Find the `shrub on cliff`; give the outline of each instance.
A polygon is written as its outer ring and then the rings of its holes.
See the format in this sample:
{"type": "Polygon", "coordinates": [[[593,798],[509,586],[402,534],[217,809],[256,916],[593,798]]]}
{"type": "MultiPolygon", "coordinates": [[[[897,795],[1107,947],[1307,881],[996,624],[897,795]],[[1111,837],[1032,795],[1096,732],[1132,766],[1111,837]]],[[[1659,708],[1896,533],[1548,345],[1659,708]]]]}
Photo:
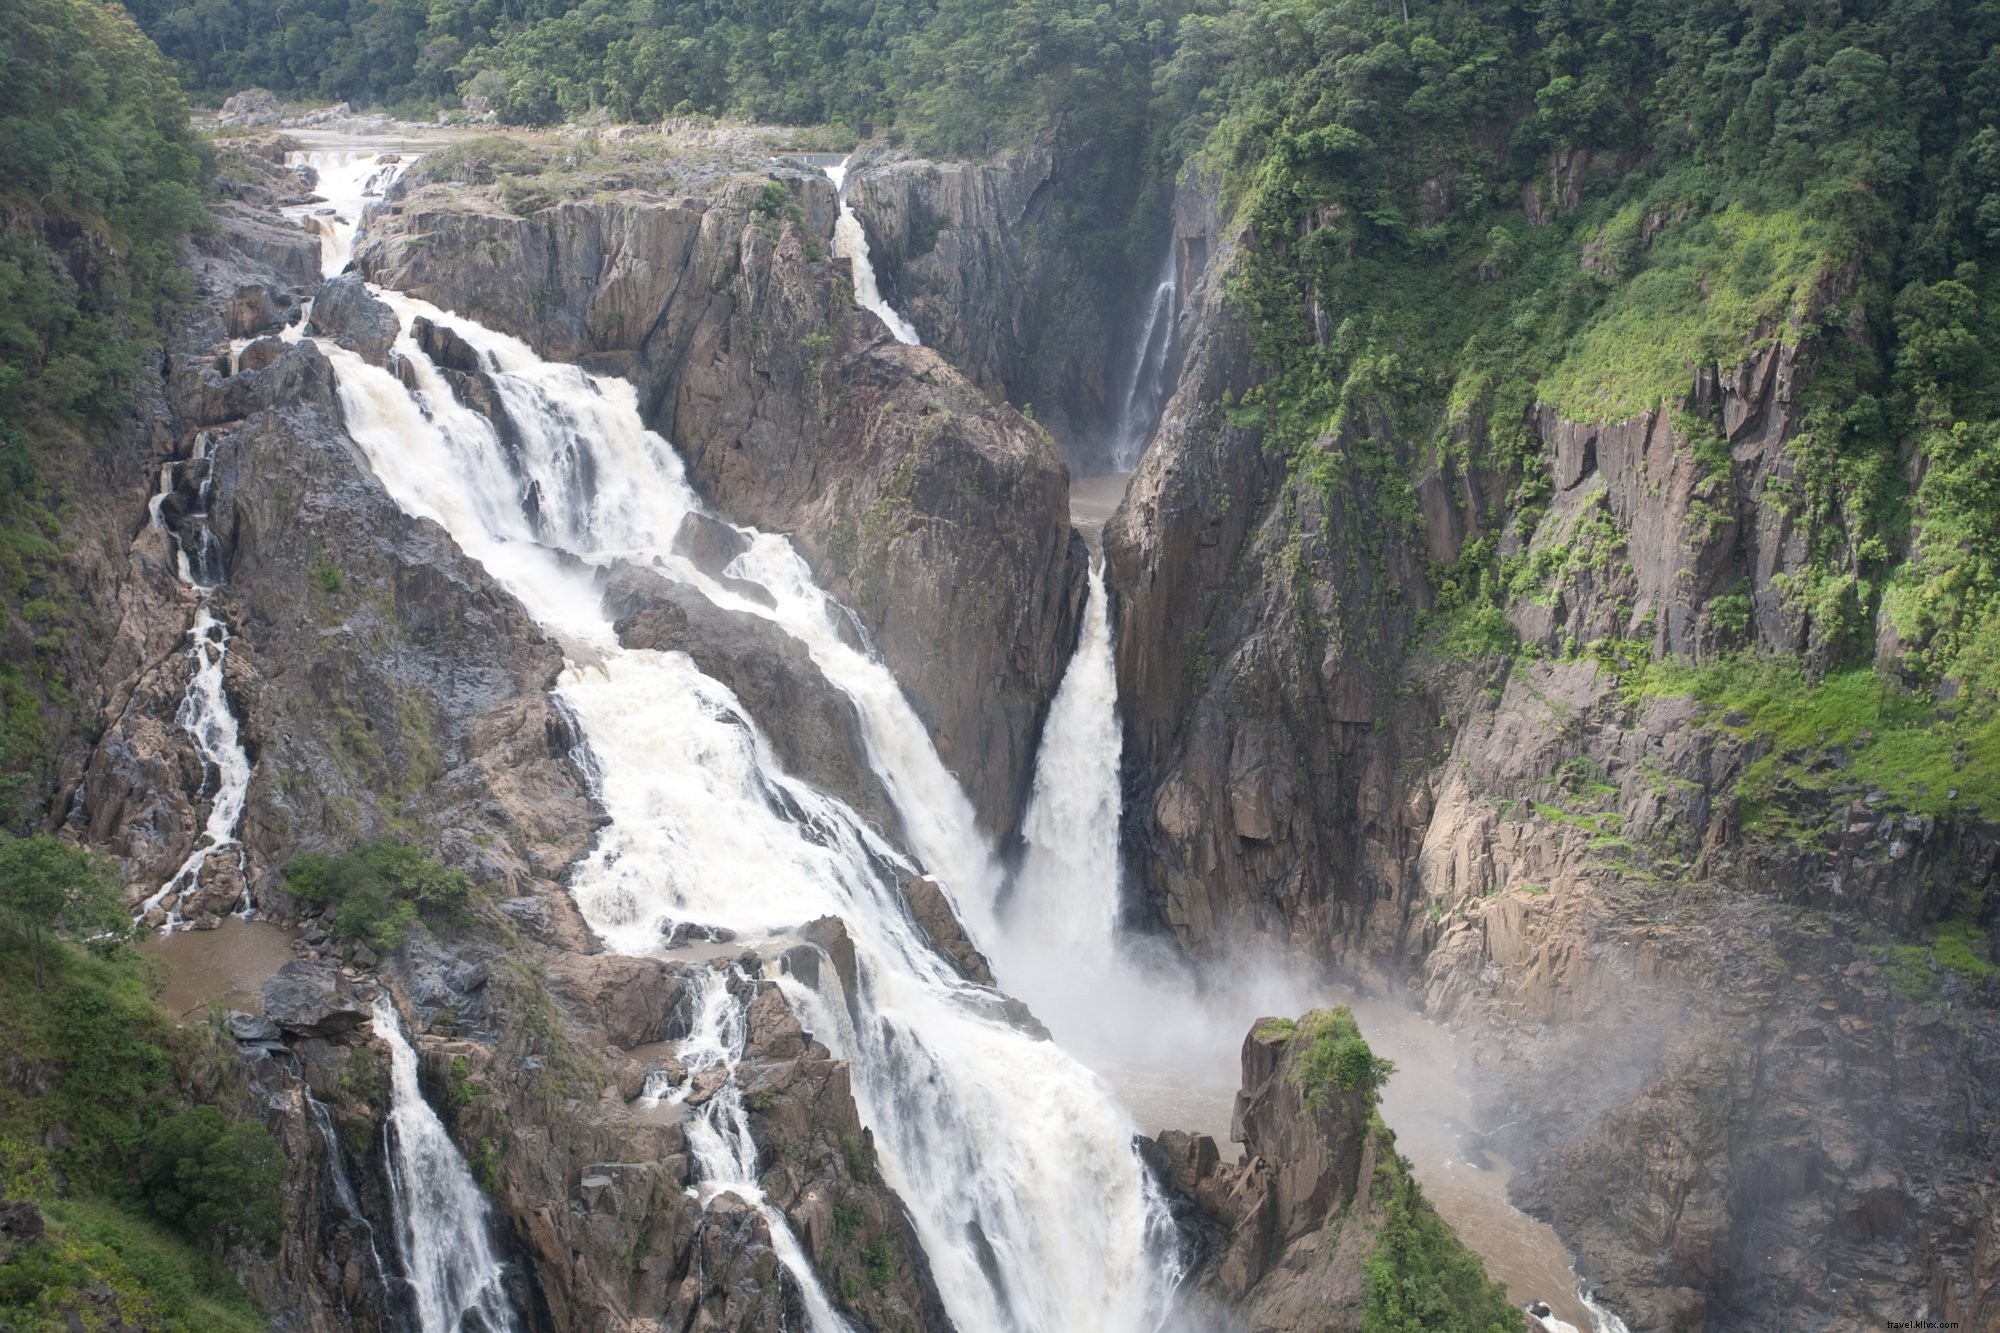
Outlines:
{"type": "Polygon", "coordinates": [[[1408,1162],[1394,1149],[1395,1138],[1378,1116],[1370,1120],[1378,1156],[1372,1195],[1382,1215],[1376,1247],[1363,1266],[1367,1290],[1362,1333],[1520,1333],[1524,1323],[1521,1313],[1508,1301],[1504,1286],[1489,1279],[1478,1257],[1467,1248],[1427,1202],[1408,1162]]]}
{"type": "Polygon", "coordinates": [[[439,920],[461,917],[469,901],[471,886],[464,873],[439,865],[416,848],[390,841],[363,844],[336,856],[308,852],[292,859],[285,871],[286,887],[297,899],[325,906],[328,930],[336,939],[364,944],[384,953],[399,946],[420,914],[439,920]]]}
{"type": "Polygon", "coordinates": [[[1345,1005],[1308,1012],[1293,1029],[1289,1071],[1301,1087],[1307,1107],[1316,1109],[1329,1090],[1363,1093],[1371,1106],[1378,1098],[1380,1088],[1396,1070],[1392,1061],[1375,1055],[1361,1034],[1351,1011],[1345,1005]]]}
{"type": "Polygon", "coordinates": [[[145,1165],[140,1175],[148,1212],[193,1238],[223,1245],[243,1244],[274,1252],[282,1223],[281,1192],[287,1162],[268,1132],[256,1121],[227,1119],[214,1105],[196,1105],[155,1124],[144,1140],[145,1165]]]}

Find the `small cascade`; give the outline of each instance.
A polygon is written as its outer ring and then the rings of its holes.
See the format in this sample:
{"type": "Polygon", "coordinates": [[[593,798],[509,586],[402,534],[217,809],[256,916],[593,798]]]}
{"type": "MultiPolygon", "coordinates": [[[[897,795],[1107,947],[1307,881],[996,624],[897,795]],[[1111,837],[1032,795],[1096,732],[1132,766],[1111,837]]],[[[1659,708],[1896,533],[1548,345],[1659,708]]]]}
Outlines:
{"type": "Polygon", "coordinates": [[[286,215],[298,219],[321,238],[322,274],[330,279],[344,271],[351,258],[353,245],[366,205],[381,198],[406,165],[403,155],[364,151],[334,150],[330,151],[298,151],[287,154],[286,166],[312,168],[316,177],[315,192],[323,202],[297,206],[284,210],[286,215]]]}
{"type": "Polygon", "coordinates": [[[851,155],[837,166],[828,166],[821,168],[836,187],[839,205],[833,240],[834,257],[849,259],[853,272],[857,303],[876,314],[900,343],[919,346],[921,341],[916,329],[896,311],[879,293],[876,276],[870,259],[867,237],[859,219],[848,202],[845,190],[845,181],[851,155]]]}
{"type": "Polygon", "coordinates": [[[391,1108],[387,1127],[389,1175],[400,1253],[422,1333],[501,1333],[520,1327],[503,1285],[505,1272],[489,1233],[488,1206],[465,1160],[420,1091],[415,1053],[403,1032],[396,1012],[385,992],[375,1001],[374,1030],[391,1052],[391,1108]]]}
{"type": "Polygon", "coordinates": [[[348,1224],[358,1230],[366,1242],[369,1268],[367,1278],[385,1298],[389,1295],[388,1273],[381,1256],[374,1227],[362,1209],[358,1196],[346,1171],[337,1135],[328,1108],[311,1093],[310,1087],[302,1087],[302,1094],[311,1120],[323,1141],[336,1200],[342,1215],[348,1224]]]}
{"type": "Polygon", "coordinates": [[[160,486],[149,505],[150,523],[174,544],[179,578],[197,592],[197,607],[190,629],[190,680],[175,719],[192,740],[204,766],[204,791],[211,793],[208,818],[193,850],[172,877],[141,905],[139,914],[146,923],[170,930],[188,924],[186,907],[208,886],[232,874],[238,886],[229,909],[246,918],[256,910],[238,833],[252,769],[226,687],[226,662],[230,637],[228,626],[214,613],[210,595],[224,579],[220,549],[209,524],[208,506],[212,486],[205,434],[197,437],[192,459],[163,465],[160,486]],[[179,484],[181,468],[198,469],[197,495],[192,509],[170,524],[165,511],[179,484]]]}
{"type": "Polygon", "coordinates": [[[679,1085],[648,1083],[652,1097],[676,1105],[687,1104],[704,1088],[708,1092],[686,1122],[687,1141],[700,1177],[695,1188],[704,1201],[726,1192],[756,1208],[767,1224],[774,1252],[797,1284],[806,1310],[808,1333],[852,1333],[852,1326],[835,1312],[819,1278],[783,1214],[767,1202],[758,1181],[757,1152],[735,1071],[744,1051],[747,1027],[746,1000],[731,990],[731,980],[747,991],[753,983],[739,969],[716,967],[699,977],[692,1031],[679,1045],[678,1058],[685,1072],[679,1085]]]}
{"type": "Polygon", "coordinates": [[[1173,390],[1172,375],[1180,299],[1176,255],[1171,244],[1147,304],[1126,379],[1126,390],[1116,425],[1112,453],[1113,471],[1132,471],[1150,440],[1173,390]]]}
{"type": "MultiPolygon", "coordinates": [[[[771,604],[744,600],[672,552],[673,533],[699,505],[669,444],[642,426],[632,385],[542,361],[522,343],[398,293],[382,293],[407,330],[397,345],[403,379],[326,343],[351,436],[404,511],[437,521],[569,649],[557,697],[585,739],[597,798],[611,821],[573,877],[573,893],[588,922],[613,949],[640,954],[659,948],[663,925],[696,920],[747,934],[788,931],[825,914],[843,918],[856,949],[852,1059],[857,1106],[875,1134],[885,1179],[905,1200],[954,1322],[966,1333],[1047,1333],[1072,1328],[1137,1333],[1157,1326],[1179,1273],[1159,1240],[1166,1213],[1132,1147],[1133,1126],[1105,1085],[1060,1047],[1016,1026],[994,993],[966,982],[932,949],[909,915],[902,884],[921,867],[943,882],[978,942],[988,941],[999,875],[967,801],[886,667],[841,638],[845,613],[816,588],[799,554],[779,535],[756,533],[726,575],[763,584],[771,604]],[[596,569],[619,559],[637,561],[733,610],[771,618],[804,642],[829,680],[856,702],[871,763],[899,808],[914,863],[841,802],[786,774],[742,704],[683,655],[623,648],[602,608],[596,569]],[[482,355],[508,420],[505,445],[489,419],[464,406],[407,331],[418,314],[449,327],[482,355]]],[[[709,1119],[718,1181],[749,1153],[723,1102],[709,1119]]]]}

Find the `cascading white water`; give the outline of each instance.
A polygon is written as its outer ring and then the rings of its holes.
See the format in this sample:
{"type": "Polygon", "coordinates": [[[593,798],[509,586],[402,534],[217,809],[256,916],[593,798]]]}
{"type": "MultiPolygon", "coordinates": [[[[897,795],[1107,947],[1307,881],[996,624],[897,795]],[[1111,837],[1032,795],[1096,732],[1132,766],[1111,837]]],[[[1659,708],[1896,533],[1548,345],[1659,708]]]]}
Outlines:
{"type": "Polygon", "coordinates": [[[698,921],[747,933],[782,930],[830,913],[846,920],[856,947],[860,1015],[850,1046],[858,1108],[875,1132],[885,1177],[909,1206],[951,1317],[965,1333],[1145,1329],[1157,1322],[1176,1275],[1157,1244],[1162,1213],[1131,1144],[1133,1127],[1101,1081],[1056,1046],[1011,1027],[988,992],[962,981],[924,941],[901,903],[901,880],[916,869],[844,805],[783,773],[758,729],[725,687],[700,673],[686,656],[621,648],[602,609],[591,565],[630,558],[699,588],[719,604],[768,616],[799,637],[861,712],[871,760],[895,800],[919,859],[948,883],[979,933],[998,877],[965,801],[888,672],[839,641],[832,609],[783,539],[761,534],[728,573],[764,582],[778,605],[752,608],[670,553],[671,537],[696,502],[669,445],[640,424],[633,386],[540,361],[521,343],[394,293],[382,294],[406,324],[396,349],[417,389],[330,346],[349,432],[403,509],[440,522],[570,650],[559,692],[586,739],[608,825],[572,883],[587,920],[615,949],[655,950],[664,920],[698,921]],[[483,355],[514,429],[506,447],[485,419],[461,406],[406,330],[418,313],[453,329],[483,355]]]}
{"type": "Polygon", "coordinates": [[[287,215],[298,219],[321,237],[322,274],[329,278],[339,275],[347,266],[364,210],[369,202],[380,198],[406,165],[400,158],[385,162],[381,153],[363,150],[318,150],[290,152],[285,159],[288,166],[310,166],[316,174],[315,193],[325,202],[297,206],[284,210],[287,215]]]}
{"type": "Polygon", "coordinates": [[[483,1333],[500,1333],[520,1327],[503,1285],[505,1271],[492,1245],[485,1200],[464,1158],[420,1092],[415,1052],[403,1033],[397,1013],[384,993],[374,1003],[374,1029],[391,1053],[391,1106],[388,1123],[389,1175],[400,1252],[417,1311],[421,1333],[460,1333],[469,1325],[483,1333]]]}
{"type": "Polygon", "coordinates": [[[919,345],[921,340],[915,328],[888,304],[879,292],[864,228],[846,199],[845,182],[850,157],[837,166],[821,168],[836,187],[839,204],[833,240],[833,252],[836,257],[849,259],[853,272],[857,303],[878,315],[898,341],[910,345],[919,345]]]}
{"type": "MultiPolygon", "coordinates": [[[[686,1123],[687,1140],[701,1177],[697,1187],[704,1199],[726,1192],[754,1206],[765,1219],[777,1257],[798,1284],[806,1310],[809,1333],[852,1333],[852,1326],[835,1312],[810,1262],[781,1212],[767,1203],[757,1180],[757,1153],[735,1071],[743,1053],[747,1028],[746,1003],[729,989],[733,970],[717,967],[699,977],[692,1031],[678,1046],[678,1057],[685,1071],[681,1084],[668,1090],[662,1099],[675,1104],[686,1103],[699,1085],[710,1084],[709,1094],[686,1123]],[[701,1075],[721,1072],[720,1081],[701,1079],[701,1075]]],[[[734,971],[735,980],[747,987],[750,978],[734,971]]]]}
{"type": "MultiPolygon", "coordinates": [[[[230,636],[228,628],[212,611],[211,592],[223,573],[205,508],[211,482],[205,475],[201,483],[201,510],[189,516],[198,526],[199,567],[189,557],[180,536],[167,526],[163,504],[174,487],[178,462],[162,466],[160,488],[149,505],[150,523],[174,543],[179,578],[197,591],[197,607],[190,629],[191,675],[175,719],[192,740],[214,785],[208,818],[189,856],[163,886],[140,905],[139,916],[155,920],[154,913],[164,912],[163,928],[170,930],[185,924],[182,907],[189,893],[198,888],[210,860],[218,853],[234,855],[241,887],[236,913],[247,917],[256,909],[237,836],[252,769],[226,688],[226,660],[230,636]]],[[[197,438],[194,462],[205,457],[206,436],[197,438]]]]}
{"type": "Polygon", "coordinates": [[[1150,297],[1134,349],[1112,450],[1113,471],[1129,471],[1135,467],[1159,419],[1173,388],[1169,378],[1179,304],[1178,267],[1171,243],[1162,270],[1150,297]]]}
{"type": "Polygon", "coordinates": [[[1102,982],[1098,970],[1115,958],[1118,904],[1121,735],[1116,715],[1116,679],[1101,556],[1092,560],[1078,644],[1049,711],[1023,831],[1027,851],[999,935],[998,959],[1009,985],[1040,1011],[1066,1015],[1079,1007],[1079,997],[1068,992],[1081,985],[1094,994],[1102,982]]]}

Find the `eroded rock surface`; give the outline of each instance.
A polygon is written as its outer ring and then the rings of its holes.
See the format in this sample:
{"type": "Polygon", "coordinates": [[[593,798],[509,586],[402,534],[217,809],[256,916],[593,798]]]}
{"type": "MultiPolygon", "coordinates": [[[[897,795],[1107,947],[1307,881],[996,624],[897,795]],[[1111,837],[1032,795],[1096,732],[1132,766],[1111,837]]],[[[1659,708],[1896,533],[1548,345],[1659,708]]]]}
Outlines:
{"type": "Polygon", "coordinates": [[[844,267],[826,260],[837,202],[824,176],[779,168],[786,204],[773,209],[768,176],[724,176],[691,193],[671,174],[652,193],[631,184],[603,202],[566,202],[518,217],[475,190],[423,180],[421,167],[373,223],[355,262],[369,277],[524,338],[545,356],[625,375],[638,385],[645,417],[686,456],[694,483],[730,519],[792,534],[828,591],[856,611],[996,837],[1011,831],[1023,806],[1035,733],[1073,641],[1084,573],[1082,548],[1069,542],[1066,471],[1052,439],[1009,407],[995,405],[933,350],[896,344],[874,316],[853,307],[844,267]]]}

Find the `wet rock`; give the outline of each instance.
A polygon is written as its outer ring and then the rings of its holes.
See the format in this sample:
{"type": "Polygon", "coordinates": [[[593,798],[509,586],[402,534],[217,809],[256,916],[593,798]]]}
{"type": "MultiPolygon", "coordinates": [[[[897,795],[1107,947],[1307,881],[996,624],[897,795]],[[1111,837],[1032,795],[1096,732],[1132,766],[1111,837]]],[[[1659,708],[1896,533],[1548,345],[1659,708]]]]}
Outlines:
{"type": "Polygon", "coordinates": [[[551,985],[574,1002],[590,1008],[607,1039],[615,1045],[628,1048],[666,1038],[669,1018],[682,1003],[687,988],[681,978],[659,959],[605,954],[590,956],[564,956],[550,966],[551,985]]]}
{"type": "Polygon", "coordinates": [[[967,980],[989,987],[996,984],[988,961],[970,940],[958,919],[942,886],[928,877],[915,876],[904,880],[904,891],[911,914],[933,946],[948,959],[967,980]]]}
{"type": "Polygon", "coordinates": [[[295,960],[286,964],[265,983],[262,991],[265,1017],[286,1031],[304,1036],[334,1037],[353,1030],[372,1018],[372,1005],[358,998],[347,978],[332,963],[295,960]]]}
{"type": "Polygon", "coordinates": [[[227,1025],[232,1036],[240,1042],[250,1043],[259,1042],[275,1042],[281,1038],[281,1030],[276,1022],[264,1015],[255,1015],[233,1010],[227,1017],[227,1025]]]}
{"type": "Polygon", "coordinates": [[[787,771],[842,799],[860,815],[893,834],[901,827],[893,806],[869,762],[859,714],[850,698],[826,681],[805,645],[770,619],[718,607],[700,592],[649,569],[621,562],[614,567],[604,591],[604,604],[623,646],[687,653],[701,670],[726,684],[748,710],[787,771]]]}
{"type": "Polygon", "coordinates": [[[276,337],[261,337],[244,347],[238,355],[236,369],[238,373],[253,373],[267,369],[283,357],[290,349],[290,344],[276,337]]]}
{"type": "Polygon", "coordinates": [[[312,335],[331,339],[373,365],[386,368],[390,351],[400,331],[400,323],[391,308],[368,292],[362,279],[358,275],[346,274],[328,281],[314,298],[308,328],[312,335]]]}
{"type": "Polygon", "coordinates": [[[284,326],[288,304],[272,286],[260,283],[241,286],[225,305],[223,316],[225,330],[230,338],[248,338],[272,332],[284,326]]]}

